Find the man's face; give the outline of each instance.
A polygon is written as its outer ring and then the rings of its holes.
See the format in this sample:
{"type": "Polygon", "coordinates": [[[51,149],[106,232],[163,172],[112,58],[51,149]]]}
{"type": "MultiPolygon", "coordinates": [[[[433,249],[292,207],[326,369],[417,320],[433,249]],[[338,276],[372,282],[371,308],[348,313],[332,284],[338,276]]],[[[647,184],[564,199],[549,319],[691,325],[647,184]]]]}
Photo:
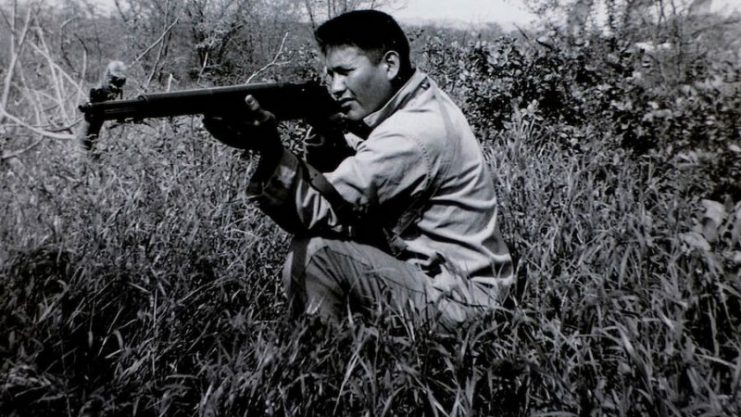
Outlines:
{"type": "Polygon", "coordinates": [[[374,64],[364,51],[354,46],[329,47],[326,52],[325,61],[328,87],[330,92],[339,103],[343,112],[347,118],[353,121],[358,121],[382,107],[392,97],[393,93],[391,80],[396,74],[389,70],[389,65],[383,59],[378,64],[374,64]]]}

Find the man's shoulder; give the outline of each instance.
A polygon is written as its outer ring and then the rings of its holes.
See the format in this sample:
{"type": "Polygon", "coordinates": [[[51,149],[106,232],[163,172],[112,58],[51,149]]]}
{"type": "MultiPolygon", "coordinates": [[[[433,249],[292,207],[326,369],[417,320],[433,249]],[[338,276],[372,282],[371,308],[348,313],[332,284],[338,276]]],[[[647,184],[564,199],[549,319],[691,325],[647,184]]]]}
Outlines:
{"type": "Polygon", "coordinates": [[[437,137],[443,138],[445,134],[445,126],[438,113],[432,109],[422,108],[415,108],[413,109],[402,109],[398,110],[380,125],[375,131],[379,133],[390,133],[401,134],[405,136],[414,136],[437,137]]]}
{"type": "Polygon", "coordinates": [[[465,133],[460,127],[468,125],[460,110],[445,93],[433,84],[428,88],[422,91],[393,113],[382,123],[376,129],[374,133],[385,135],[390,134],[412,138],[422,143],[424,147],[442,150],[448,148],[465,133]]]}

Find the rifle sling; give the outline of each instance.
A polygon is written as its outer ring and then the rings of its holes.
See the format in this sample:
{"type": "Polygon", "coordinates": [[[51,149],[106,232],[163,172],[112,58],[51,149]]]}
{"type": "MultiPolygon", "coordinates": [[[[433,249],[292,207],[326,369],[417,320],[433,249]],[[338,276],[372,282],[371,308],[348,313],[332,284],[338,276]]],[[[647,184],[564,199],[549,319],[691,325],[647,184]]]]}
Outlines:
{"type": "Polygon", "coordinates": [[[351,203],[347,202],[327,179],[324,175],[311,165],[305,163],[300,165],[304,167],[306,176],[310,184],[314,188],[327,200],[340,221],[340,222],[349,226],[351,230],[351,236],[354,225],[358,224],[359,220],[358,212],[351,203]]]}

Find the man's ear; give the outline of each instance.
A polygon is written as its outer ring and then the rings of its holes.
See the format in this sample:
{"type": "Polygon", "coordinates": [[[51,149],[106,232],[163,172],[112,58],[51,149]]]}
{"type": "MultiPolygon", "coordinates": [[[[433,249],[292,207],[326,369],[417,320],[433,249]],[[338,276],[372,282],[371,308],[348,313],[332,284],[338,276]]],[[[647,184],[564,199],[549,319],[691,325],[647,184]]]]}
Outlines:
{"type": "Polygon", "coordinates": [[[400,67],[401,63],[399,54],[395,51],[392,50],[385,53],[382,59],[382,63],[385,68],[388,81],[389,80],[394,80],[400,72],[400,67]]]}

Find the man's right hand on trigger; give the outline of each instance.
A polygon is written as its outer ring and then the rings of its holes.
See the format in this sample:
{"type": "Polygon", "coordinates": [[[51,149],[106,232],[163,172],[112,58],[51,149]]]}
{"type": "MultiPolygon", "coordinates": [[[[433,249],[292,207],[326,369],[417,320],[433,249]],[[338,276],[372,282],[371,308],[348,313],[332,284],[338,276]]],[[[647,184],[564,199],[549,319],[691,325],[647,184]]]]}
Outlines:
{"type": "Polygon", "coordinates": [[[246,112],[238,116],[205,115],[203,121],[203,125],[210,134],[218,140],[226,145],[240,149],[256,151],[264,154],[266,153],[279,154],[282,149],[275,116],[271,113],[261,108],[258,102],[249,94],[245,98],[246,112]]]}
{"type": "Polygon", "coordinates": [[[341,132],[345,130],[347,120],[343,113],[337,113],[329,115],[313,116],[308,118],[307,122],[311,125],[315,132],[322,134],[329,133],[341,132]]]}

